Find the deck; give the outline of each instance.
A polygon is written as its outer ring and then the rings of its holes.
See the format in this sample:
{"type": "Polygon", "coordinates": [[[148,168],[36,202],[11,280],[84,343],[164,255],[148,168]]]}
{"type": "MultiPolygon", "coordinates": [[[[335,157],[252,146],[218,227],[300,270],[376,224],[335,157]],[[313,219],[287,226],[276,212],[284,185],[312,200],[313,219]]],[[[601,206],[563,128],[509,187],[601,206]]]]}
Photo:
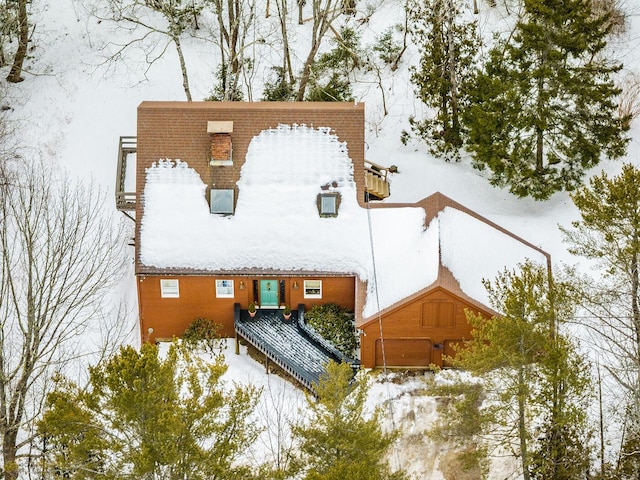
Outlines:
{"type": "Polygon", "coordinates": [[[126,184],[129,183],[127,178],[128,162],[129,155],[137,153],[137,137],[133,136],[121,136],[119,139],[117,164],[115,190],[115,197],[116,209],[125,213],[128,211],[135,211],[137,195],[135,191],[126,191],[126,184]]]}
{"type": "Polygon", "coordinates": [[[368,194],[368,198],[372,200],[382,200],[390,196],[390,186],[388,177],[388,173],[394,172],[390,167],[385,167],[372,162],[368,160],[365,160],[365,190],[368,194]]]}
{"type": "Polygon", "coordinates": [[[241,310],[236,303],[235,318],[235,333],[243,338],[313,393],[314,389],[330,360],[349,363],[355,372],[359,366],[359,361],[344,356],[338,350],[304,324],[304,306],[300,305],[297,310],[292,310],[292,317],[288,320],[284,320],[281,309],[266,309],[258,310],[255,317],[251,318],[246,310],[241,310]]]}

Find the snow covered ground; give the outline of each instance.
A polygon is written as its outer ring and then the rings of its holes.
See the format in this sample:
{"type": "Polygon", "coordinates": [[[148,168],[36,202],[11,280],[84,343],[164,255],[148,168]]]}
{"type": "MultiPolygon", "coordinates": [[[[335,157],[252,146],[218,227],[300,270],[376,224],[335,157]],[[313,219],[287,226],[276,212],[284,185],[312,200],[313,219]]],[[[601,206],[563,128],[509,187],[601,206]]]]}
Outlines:
{"type": "MultiPolygon", "coordinates": [[[[109,42],[124,42],[129,34],[106,21],[100,21],[89,14],[96,0],[34,0],[32,9],[35,26],[24,83],[3,86],[5,115],[18,126],[17,135],[26,155],[47,158],[83,179],[93,178],[107,193],[106,211],[116,216],[113,197],[118,136],[136,134],[136,107],[142,100],[185,100],[177,57],[172,47],[150,67],[144,63],[141,50],[133,50],[118,64],[104,63],[109,42]]],[[[400,144],[400,132],[408,127],[407,117],[413,114],[420,116],[423,109],[410,84],[408,66],[417,60],[417,52],[409,47],[397,73],[385,72],[383,78],[388,115],[382,115],[381,94],[374,82],[360,84],[353,92],[357,100],[366,104],[366,157],[377,164],[397,164],[400,172],[392,177],[392,202],[413,202],[439,191],[549,252],[554,262],[580,263],[568,254],[557,225],[568,225],[576,216],[576,210],[567,193],[558,193],[546,202],[515,198],[504,190],[491,187],[483,174],[471,168],[469,160],[447,163],[431,157],[423,144],[400,144]]],[[[409,394],[421,386],[419,376],[400,384],[383,380],[385,376],[377,376],[372,388],[370,401],[373,406],[389,399],[388,424],[403,428],[406,433],[392,456],[393,461],[425,480],[443,479],[437,468],[441,451],[421,435],[434,419],[436,406],[434,398],[409,394]]],[[[237,357],[229,345],[226,355],[229,366],[228,379],[265,386],[264,402],[275,396],[297,407],[305,402],[303,394],[278,377],[264,374],[264,368],[243,353],[237,357]]],[[[211,93],[216,67],[217,48],[210,43],[185,37],[184,47],[194,99],[202,99],[211,93]]],[[[640,1],[628,0],[622,4],[628,14],[628,30],[611,41],[610,50],[625,65],[625,71],[640,71],[640,1]]],[[[365,8],[375,12],[361,28],[363,44],[370,44],[386,27],[401,23],[402,4],[401,0],[372,0],[365,8]]],[[[260,99],[262,78],[270,69],[268,41],[266,51],[256,61],[254,99],[260,99]]],[[[299,62],[308,47],[308,26],[292,31],[292,44],[298,53],[294,60],[299,62]]],[[[633,124],[626,162],[640,163],[640,125],[633,124]]],[[[126,299],[132,313],[128,321],[135,328],[135,285],[132,273],[122,287],[121,296],[126,299]]],[[[501,16],[480,0],[482,29],[487,29],[501,16]]],[[[512,466],[502,463],[492,471],[492,478],[506,478],[512,466]]],[[[614,174],[620,170],[620,162],[605,162],[591,173],[603,170],[614,174]]],[[[267,418],[266,402],[258,411],[261,418],[267,418]]],[[[266,455],[270,448],[263,444],[257,455],[266,455]]],[[[257,35],[270,35],[266,24],[257,35]]],[[[258,16],[264,16],[264,5],[258,4],[258,16]]],[[[278,48],[272,48],[273,55],[279,55],[278,48]]]]}

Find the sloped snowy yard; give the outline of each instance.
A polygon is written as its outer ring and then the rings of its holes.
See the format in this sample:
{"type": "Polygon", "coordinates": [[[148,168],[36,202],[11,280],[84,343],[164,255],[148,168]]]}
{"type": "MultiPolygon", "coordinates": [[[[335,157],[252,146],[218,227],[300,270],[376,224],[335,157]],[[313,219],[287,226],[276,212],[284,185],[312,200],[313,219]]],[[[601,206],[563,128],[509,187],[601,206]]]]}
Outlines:
{"type": "MultiPolygon", "coordinates": [[[[85,9],[92,1],[58,0],[54,2],[33,2],[35,25],[32,56],[25,82],[7,87],[3,105],[8,108],[7,117],[18,124],[17,135],[26,155],[46,157],[84,179],[94,178],[108,193],[107,212],[114,211],[113,197],[118,136],[136,133],[136,107],[142,100],[184,100],[176,55],[171,49],[147,70],[139,52],[117,65],[106,64],[99,48],[108,41],[124,40],[127,33],[88,15],[85,9]]],[[[392,176],[391,202],[413,202],[439,191],[549,252],[554,262],[580,263],[568,254],[557,225],[568,225],[576,216],[576,211],[567,193],[557,194],[543,204],[529,199],[518,200],[505,191],[491,187],[481,173],[472,169],[467,158],[457,163],[446,163],[428,156],[423,145],[402,146],[399,140],[401,131],[408,128],[407,116],[422,113],[420,102],[414,98],[407,65],[416,62],[417,52],[409,47],[398,72],[384,72],[385,95],[389,114],[383,117],[380,93],[374,83],[362,83],[354,93],[358,101],[367,103],[366,158],[376,163],[397,165],[400,172],[392,176]]],[[[388,426],[401,427],[404,434],[392,456],[392,465],[400,465],[423,480],[439,480],[443,478],[437,468],[442,451],[422,435],[437,416],[435,398],[411,393],[423,388],[419,376],[397,383],[378,373],[373,382],[369,405],[385,405],[388,426]]],[[[249,358],[244,350],[236,357],[229,341],[225,354],[229,368],[226,379],[265,387],[263,399],[255,414],[263,423],[273,409],[274,398],[292,412],[304,406],[304,394],[276,375],[265,375],[264,367],[249,358]]],[[[216,63],[214,46],[201,41],[185,38],[184,45],[194,98],[202,99],[211,93],[216,63]]],[[[630,9],[629,30],[612,42],[611,50],[631,71],[640,69],[640,49],[638,43],[640,4],[626,1],[625,8],[630,9]]],[[[399,23],[403,4],[398,0],[380,0],[370,5],[376,11],[362,28],[364,44],[369,44],[388,26],[399,23]]],[[[126,300],[131,314],[126,320],[136,329],[136,293],[132,271],[118,295],[126,300]]],[[[631,132],[632,138],[625,161],[640,164],[640,127],[636,121],[631,132]]],[[[440,230],[451,238],[457,226],[456,213],[446,212],[440,230]]],[[[465,247],[464,242],[484,233],[476,230],[446,256],[445,264],[467,260],[454,252],[465,247]]],[[[269,71],[268,52],[278,55],[278,48],[270,48],[256,65],[256,78],[269,71]]],[[[479,262],[476,276],[467,291],[483,299],[478,282],[487,266],[479,262]]],[[[308,46],[308,30],[306,26],[295,32],[294,41],[303,52],[308,46]]],[[[510,472],[510,464],[501,463],[493,468],[491,478],[505,478],[510,472]]],[[[268,456],[271,448],[264,436],[255,451],[256,458],[268,456]]],[[[621,162],[604,162],[596,171],[619,172],[621,162]]],[[[497,20],[492,13],[482,12],[482,28],[497,20]]],[[[514,248],[505,245],[498,247],[506,256],[516,253],[514,248]]],[[[261,90],[257,87],[253,97],[259,100],[261,90]]],[[[197,190],[203,187],[195,182],[193,188],[197,190]]]]}

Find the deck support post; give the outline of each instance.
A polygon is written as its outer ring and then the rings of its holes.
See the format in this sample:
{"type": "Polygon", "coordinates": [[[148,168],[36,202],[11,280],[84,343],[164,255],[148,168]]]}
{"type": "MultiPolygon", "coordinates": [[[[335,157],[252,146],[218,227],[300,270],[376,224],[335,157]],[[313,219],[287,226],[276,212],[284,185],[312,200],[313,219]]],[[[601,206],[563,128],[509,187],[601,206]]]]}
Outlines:
{"type": "Polygon", "coordinates": [[[268,357],[265,352],[265,366],[266,374],[269,374],[269,357],[268,357]]]}
{"type": "Polygon", "coordinates": [[[238,355],[240,354],[239,343],[239,339],[237,331],[235,333],[235,354],[238,355]]]}

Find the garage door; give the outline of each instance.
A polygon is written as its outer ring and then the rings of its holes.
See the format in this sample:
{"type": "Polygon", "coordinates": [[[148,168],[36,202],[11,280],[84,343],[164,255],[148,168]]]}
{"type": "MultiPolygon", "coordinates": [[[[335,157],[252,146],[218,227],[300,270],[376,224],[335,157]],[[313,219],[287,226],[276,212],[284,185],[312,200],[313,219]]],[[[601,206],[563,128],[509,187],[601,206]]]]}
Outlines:
{"type": "MultiPolygon", "coordinates": [[[[384,339],[384,348],[386,359],[386,367],[392,367],[430,366],[431,361],[432,343],[430,339],[384,339]]],[[[376,342],[375,365],[380,367],[384,366],[383,355],[382,342],[379,338],[376,342]]]]}

